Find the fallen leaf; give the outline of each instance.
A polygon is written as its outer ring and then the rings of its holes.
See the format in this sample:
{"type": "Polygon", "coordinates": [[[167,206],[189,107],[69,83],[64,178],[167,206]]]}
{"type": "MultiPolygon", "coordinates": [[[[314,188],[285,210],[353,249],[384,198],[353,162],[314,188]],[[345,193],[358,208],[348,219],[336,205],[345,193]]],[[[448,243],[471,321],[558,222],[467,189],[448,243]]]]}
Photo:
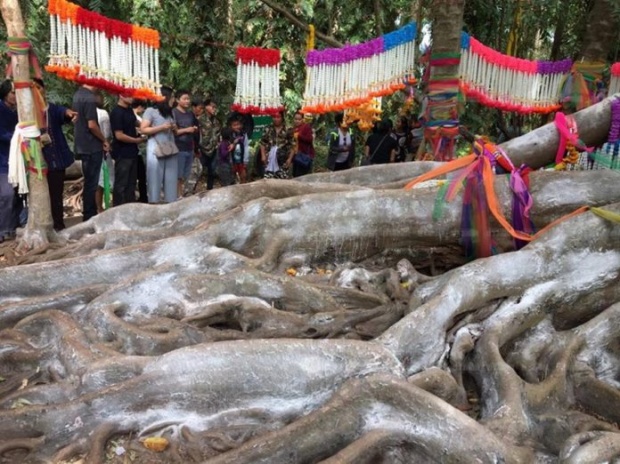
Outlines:
{"type": "Polygon", "coordinates": [[[160,452],[164,451],[168,446],[168,439],[161,437],[149,437],[143,440],[143,445],[148,449],[153,451],[160,452]]]}

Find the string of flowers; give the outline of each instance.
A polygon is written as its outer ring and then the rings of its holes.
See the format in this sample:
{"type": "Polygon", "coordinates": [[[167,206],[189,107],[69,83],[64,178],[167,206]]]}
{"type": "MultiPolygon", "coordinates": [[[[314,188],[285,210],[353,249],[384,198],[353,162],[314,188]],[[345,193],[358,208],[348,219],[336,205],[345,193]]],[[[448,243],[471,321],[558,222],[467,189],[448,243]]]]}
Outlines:
{"type": "Polygon", "coordinates": [[[381,97],[375,97],[368,102],[354,108],[348,108],[344,113],[344,122],[349,125],[356,123],[358,128],[362,131],[367,132],[371,130],[375,122],[381,120],[382,108],[381,110],[382,101],[381,97]]]}
{"type": "Polygon", "coordinates": [[[610,130],[608,136],[608,142],[613,143],[620,141],[620,97],[618,97],[613,99],[611,103],[611,119],[610,130]]]}
{"type": "Polygon", "coordinates": [[[459,70],[462,90],[470,98],[476,99],[486,106],[527,114],[534,113],[548,113],[556,111],[562,107],[559,105],[561,84],[570,71],[573,64],[570,59],[557,61],[526,60],[503,54],[484,45],[473,37],[463,33],[461,39],[462,56],[459,70]]]}
{"type": "Polygon", "coordinates": [[[322,50],[309,50],[306,57],[307,77],[302,111],[308,113],[323,113],[333,111],[342,111],[348,108],[355,108],[368,103],[374,98],[389,95],[403,88],[414,75],[416,24],[410,23],[402,28],[372,40],[360,44],[322,50]]]}
{"type": "Polygon", "coordinates": [[[609,91],[609,95],[614,95],[612,94],[620,93],[620,62],[613,64],[610,69],[610,78],[609,91]]]}
{"type": "Polygon", "coordinates": [[[579,139],[577,124],[575,120],[572,116],[568,116],[561,112],[557,112],[555,116],[554,122],[560,136],[560,140],[556,154],[556,161],[555,170],[566,170],[568,165],[575,165],[579,160],[579,152],[582,151],[592,152],[594,148],[588,147],[579,139]]]}
{"type": "Polygon", "coordinates": [[[85,9],[65,0],[48,0],[48,10],[50,17],[50,58],[46,70],[68,80],[83,84],[89,84],[113,93],[122,93],[138,98],[156,100],[160,99],[158,52],[160,45],[159,33],[154,30],[107,18],[97,13],[85,9]]]}
{"type": "Polygon", "coordinates": [[[611,109],[611,122],[607,142],[593,152],[587,153],[587,158],[583,161],[584,169],[605,169],[620,170],[620,97],[616,97],[611,102],[610,111],[611,109]]]}
{"type": "Polygon", "coordinates": [[[239,47],[236,52],[237,70],[237,77],[235,97],[232,109],[241,113],[254,114],[276,114],[283,110],[279,89],[280,55],[280,51],[276,49],[265,49],[254,47],[239,47]]]}

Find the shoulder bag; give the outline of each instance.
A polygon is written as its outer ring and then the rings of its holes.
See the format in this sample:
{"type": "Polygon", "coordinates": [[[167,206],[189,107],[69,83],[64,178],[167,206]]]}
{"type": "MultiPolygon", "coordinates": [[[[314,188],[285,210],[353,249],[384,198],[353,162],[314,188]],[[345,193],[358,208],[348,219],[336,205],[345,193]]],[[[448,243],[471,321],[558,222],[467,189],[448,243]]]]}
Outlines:
{"type": "MultiPolygon", "coordinates": [[[[154,153],[156,158],[160,159],[167,158],[171,156],[176,155],[179,151],[174,141],[175,140],[171,140],[159,141],[157,138],[156,133],[153,137],[155,144],[154,153]]],[[[173,117],[173,123],[176,124],[176,122],[173,117]]]]}
{"type": "Polygon", "coordinates": [[[389,134],[386,134],[381,140],[371,155],[367,158],[365,157],[361,159],[360,166],[364,166],[371,165],[374,157],[377,151],[381,146],[386,138],[387,136],[388,138],[389,134]]]}

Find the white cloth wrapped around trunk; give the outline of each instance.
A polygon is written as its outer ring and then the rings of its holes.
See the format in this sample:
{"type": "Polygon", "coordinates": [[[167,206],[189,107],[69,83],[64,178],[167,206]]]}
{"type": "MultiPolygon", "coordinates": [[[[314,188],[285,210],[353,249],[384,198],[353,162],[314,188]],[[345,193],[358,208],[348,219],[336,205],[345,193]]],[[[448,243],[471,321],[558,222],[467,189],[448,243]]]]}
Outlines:
{"type": "Polygon", "coordinates": [[[25,138],[34,139],[38,138],[41,134],[39,128],[33,123],[19,123],[16,127],[11,141],[9,155],[8,180],[14,187],[18,187],[18,194],[25,194],[29,193],[24,157],[21,150],[22,143],[25,138]]]}

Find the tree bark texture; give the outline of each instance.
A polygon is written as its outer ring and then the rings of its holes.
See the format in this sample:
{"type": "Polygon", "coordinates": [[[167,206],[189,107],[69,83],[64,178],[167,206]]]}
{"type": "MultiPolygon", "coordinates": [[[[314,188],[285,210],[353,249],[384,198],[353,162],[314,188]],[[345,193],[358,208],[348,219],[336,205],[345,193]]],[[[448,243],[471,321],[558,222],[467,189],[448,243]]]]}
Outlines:
{"type": "MultiPolygon", "coordinates": [[[[20,249],[25,250],[43,248],[48,244],[50,237],[53,233],[51,211],[47,178],[44,174],[41,179],[31,173],[28,177],[29,197],[29,209],[28,222],[23,235],[20,239],[20,249]]],[[[25,27],[18,0],[3,0],[0,4],[0,9],[9,37],[26,38],[25,27]]],[[[16,92],[19,122],[36,120],[33,96],[31,88],[17,88],[16,92]]],[[[27,55],[17,55],[12,57],[13,77],[15,82],[31,82],[29,59],[27,55]]]]}

